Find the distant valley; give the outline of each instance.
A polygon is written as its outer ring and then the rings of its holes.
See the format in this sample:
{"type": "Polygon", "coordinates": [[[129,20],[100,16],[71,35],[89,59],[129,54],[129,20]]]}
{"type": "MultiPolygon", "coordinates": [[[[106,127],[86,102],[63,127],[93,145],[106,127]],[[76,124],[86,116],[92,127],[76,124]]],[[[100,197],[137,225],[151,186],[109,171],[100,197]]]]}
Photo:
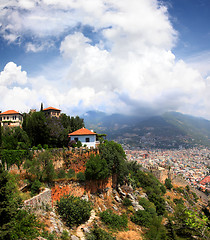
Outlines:
{"type": "Polygon", "coordinates": [[[169,149],[186,147],[185,148],[201,145],[210,146],[210,121],[205,119],[183,114],[176,112],[167,112],[162,115],[149,117],[139,116],[128,116],[120,114],[116,114],[108,115],[103,112],[91,111],[81,116],[84,120],[87,128],[93,129],[98,133],[103,133],[107,134],[107,138],[115,140],[123,144],[128,144],[133,147],[148,148],[164,148],[169,149]]]}

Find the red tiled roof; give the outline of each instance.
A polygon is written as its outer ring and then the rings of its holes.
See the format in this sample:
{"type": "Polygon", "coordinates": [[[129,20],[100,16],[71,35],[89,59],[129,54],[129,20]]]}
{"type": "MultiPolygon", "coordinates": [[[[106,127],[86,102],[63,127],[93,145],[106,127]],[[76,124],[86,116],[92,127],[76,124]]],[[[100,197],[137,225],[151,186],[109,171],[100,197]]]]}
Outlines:
{"type": "Polygon", "coordinates": [[[20,113],[14,110],[8,110],[2,113],[0,113],[0,115],[4,115],[15,114],[20,114],[20,113]]]}
{"type": "Polygon", "coordinates": [[[208,176],[204,178],[200,183],[201,184],[205,184],[210,182],[210,176],[208,176]]]}
{"type": "Polygon", "coordinates": [[[82,128],[78,130],[69,134],[69,136],[82,135],[95,135],[97,134],[85,128],[82,128]]]}
{"type": "Polygon", "coordinates": [[[43,111],[51,110],[62,111],[59,109],[57,109],[53,107],[50,107],[43,109],[43,111]]]}

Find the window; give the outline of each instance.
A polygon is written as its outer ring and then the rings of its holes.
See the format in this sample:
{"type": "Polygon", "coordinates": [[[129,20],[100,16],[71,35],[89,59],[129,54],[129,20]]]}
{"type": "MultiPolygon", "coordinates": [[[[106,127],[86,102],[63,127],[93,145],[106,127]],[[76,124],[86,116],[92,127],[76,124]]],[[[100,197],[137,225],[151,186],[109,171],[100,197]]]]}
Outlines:
{"type": "Polygon", "coordinates": [[[13,116],[13,120],[16,120],[16,116],[13,116]]]}
{"type": "Polygon", "coordinates": [[[86,142],[90,142],[90,138],[86,138],[85,140],[86,142]]]}
{"type": "Polygon", "coordinates": [[[2,121],[2,117],[0,117],[0,121],[2,121]]]}
{"type": "Polygon", "coordinates": [[[75,141],[78,142],[78,138],[76,138],[78,137],[74,138],[75,141]]]}
{"type": "Polygon", "coordinates": [[[9,120],[9,116],[7,116],[7,120],[9,120]]]}

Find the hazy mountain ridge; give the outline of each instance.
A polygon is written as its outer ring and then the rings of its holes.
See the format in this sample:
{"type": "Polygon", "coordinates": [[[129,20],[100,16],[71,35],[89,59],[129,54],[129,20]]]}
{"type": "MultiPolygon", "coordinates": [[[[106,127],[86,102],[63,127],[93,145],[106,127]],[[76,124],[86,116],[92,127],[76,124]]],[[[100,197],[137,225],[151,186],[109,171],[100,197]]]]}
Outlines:
{"type": "Polygon", "coordinates": [[[178,112],[167,112],[162,115],[149,117],[128,116],[120,114],[116,114],[108,115],[102,112],[97,112],[91,111],[82,116],[84,118],[85,122],[87,128],[93,128],[96,132],[101,133],[106,133],[109,139],[120,139],[122,140],[129,137],[132,142],[137,141],[141,141],[143,137],[156,139],[156,142],[164,140],[171,141],[178,141],[180,145],[187,142],[191,145],[200,144],[210,146],[210,121],[205,119],[188,115],[183,114],[178,112]]]}

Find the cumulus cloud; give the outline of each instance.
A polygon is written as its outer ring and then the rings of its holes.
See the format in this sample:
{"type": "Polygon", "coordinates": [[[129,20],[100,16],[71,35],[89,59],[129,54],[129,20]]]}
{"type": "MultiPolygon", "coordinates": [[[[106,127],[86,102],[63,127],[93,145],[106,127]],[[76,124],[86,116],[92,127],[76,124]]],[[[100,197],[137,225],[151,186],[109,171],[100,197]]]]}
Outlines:
{"type": "MultiPolygon", "coordinates": [[[[55,46],[53,41],[60,41],[60,54],[59,59],[63,68],[56,68],[57,76],[63,76],[56,82],[46,78],[47,74],[43,72],[36,76],[27,79],[26,73],[13,63],[8,63],[0,76],[2,88],[8,88],[14,83],[18,84],[11,94],[21,93],[24,97],[19,100],[25,103],[30,95],[34,96],[35,101],[44,101],[46,104],[61,108],[68,113],[75,112],[80,114],[90,109],[101,110],[109,112],[119,112],[127,114],[137,114],[143,111],[159,113],[169,110],[178,110],[195,115],[200,114],[210,118],[206,111],[209,109],[208,100],[209,79],[204,79],[198,71],[188,65],[182,60],[177,61],[172,49],[176,43],[178,34],[171,25],[166,7],[156,0],[76,0],[61,1],[57,0],[21,0],[17,1],[13,0],[7,3],[2,0],[0,18],[1,25],[0,32],[4,38],[10,42],[19,41],[19,45],[28,36],[37,41],[31,40],[23,43],[27,51],[37,52],[46,49],[50,45],[55,46]],[[28,87],[19,87],[28,81],[28,87]],[[88,26],[90,30],[88,34],[84,29],[88,26]]],[[[46,69],[50,70],[50,64],[46,69]]]]}
{"type": "Polygon", "coordinates": [[[9,62],[4,68],[4,69],[0,74],[0,85],[9,86],[13,84],[23,85],[27,83],[27,74],[26,72],[21,70],[21,66],[17,66],[15,63],[11,62],[9,62]]]}

